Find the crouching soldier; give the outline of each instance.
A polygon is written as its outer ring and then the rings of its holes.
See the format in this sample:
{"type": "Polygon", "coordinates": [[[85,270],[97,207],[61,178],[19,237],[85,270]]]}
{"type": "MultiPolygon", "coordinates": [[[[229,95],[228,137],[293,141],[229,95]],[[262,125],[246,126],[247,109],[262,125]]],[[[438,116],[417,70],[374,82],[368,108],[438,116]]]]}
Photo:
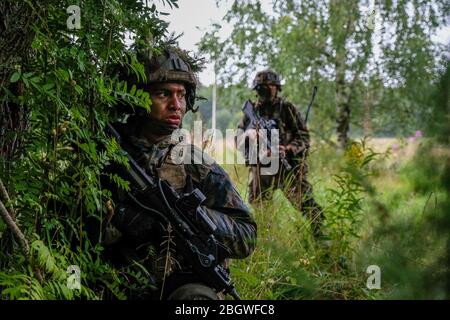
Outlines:
{"type": "MultiPolygon", "coordinates": [[[[148,176],[165,182],[181,196],[197,188],[204,196],[199,209],[206,214],[204,218],[214,225],[212,235],[217,242],[217,251],[206,258],[205,264],[215,260],[220,261],[219,269],[228,271],[227,262],[231,259],[242,259],[248,257],[255,248],[257,226],[247,207],[226,172],[215,161],[194,161],[194,157],[187,163],[176,158],[179,152],[172,152],[181,142],[175,138],[174,132],[181,127],[185,113],[194,109],[195,96],[197,83],[192,61],[186,52],[174,47],[168,46],[160,49],[158,54],[144,56],[138,55],[138,59],[145,67],[146,81],[139,81],[130,74],[126,74],[125,78],[131,88],[132,85],[149,93],[152,103],[150,112],[143,109],[137,110],[127,118],[126,123],[115,123],[111,126],[120,135],[122,147],[148,176]]],[[[135,294],[130,298],[141,297],[159,299],[223,299],[223,294],[204,280],[204,274],[195,270],[187,258],[180,253],[175,228],[139,205],[139,199],[132,199],[130,194],[110,183],[108,189],[112,191],[115,206],[108,220],[105,241],[108,255],[114,262],[124,266],[137,265],[146,269],[153,279],[153,289],[145,294],[135,294]]],[[[196,156],[204,156],[203,152],[192,145],[187,149],[196,156]]],[[[192,246],[190,250],[201,258],[201,254],[192,246]]],[[[109,173],[114,173],[116,169],[112,166],[109,173]]],[[[150,211],[157,208],[150,203],[150,211]]],[[[195,225],[196,221],[190,221],[195,225]]]]}

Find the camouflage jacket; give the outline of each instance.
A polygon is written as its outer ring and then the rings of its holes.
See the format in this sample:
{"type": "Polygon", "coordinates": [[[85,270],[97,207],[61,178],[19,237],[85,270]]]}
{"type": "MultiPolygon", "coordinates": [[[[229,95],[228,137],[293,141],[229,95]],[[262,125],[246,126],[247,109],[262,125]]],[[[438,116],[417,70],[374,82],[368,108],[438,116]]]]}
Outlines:
{"type": "MultiPolygon", "coordinates": [[[[120,132],[123,139],[122,147],[132,156],[149,175],[156,176],[166,181],[179,192],[185,188],[187,175],[192,178],[193,187],[198,189],[207,197],[202,206],[217,226],[215,234],[217,239],[231,250],[231,255],[218,257],[222,260],[228,258],[244,258],[251,254],[255,248],[257,227],[255,222],[243,200],[235,188],[227,173],[215,162],[197,164],[193,162],[187,164],[174,161],[171,150],[180,142],[171,140],[170,135],[157,144],[152,144],[144,138],[127,134],[127,127],[115,125],[116,129],[120,132]]],[[[121,239],[110,239],[106,242],[123,242],[128,248],[128,254],[131,248],[138,248],[147,243],[151,243],[158,253],[160,245],[167,237],[167,230],[162,226],[155,228],[153,221],[148,221],[148,213],[143,213],[138,210],[128,210],[130,205],[124,192],[116,189],[112,194],[117,206],[126,209],[118,210],[111,221],[113,229],[119,230],[121,239]]],[[[181,257],[172,252],[171,254],[175,262],[171,269],[184,269],[181,257]]],[[[158,260],[166,261],[159,251],[159,257],[155,259],[154,271],[157,275],[159,267],[158,260]]],[[[195,157],[204,155],[201,150],[190,145],[195,157]]]]}
{"type": "MultiPolygon", "coordinates": [[[[292,145],[292,153],[286,155],[291,158],[299,158],[305,150],[308,151],[310,144],[310,136],[305,123],[299,111],[298,112],[293,104],[281,98],[277,97],[272,103],[252,103],[256,111],[259,116],[268,120],[272,119],[276,121],[279,131],[280,144],[287,146],[288,145],[292,145]]],[[[244,115],[239,124],[238,128],[245,130],[249,123],[249,119],[244,115]]]]}

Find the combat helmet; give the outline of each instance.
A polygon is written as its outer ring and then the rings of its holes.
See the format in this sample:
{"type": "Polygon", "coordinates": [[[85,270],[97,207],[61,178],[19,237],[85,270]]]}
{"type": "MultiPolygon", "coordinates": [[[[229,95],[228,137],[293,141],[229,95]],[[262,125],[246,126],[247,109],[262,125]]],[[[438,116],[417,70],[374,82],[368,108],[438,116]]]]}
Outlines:
{"type": "Polygon", "coordinates": [[[174,46],[165,46],[157,50],[151,49],[143,49],[138,47],[134,47],[136,54],[137,60],[144,65],[145,73],[145,79],[140,79],[134,74],[127,73],[123,79],[134,84],[139,88],[144,88],[148,84],[164,82],[179,82],[184,84],[186,89],[186,104],[187,110],[197,111],[194,107],[196,99],[196,92],[198,81],[194,69],[200,69],[200,66],[195,64],[201,59],[195,60],[184,51],[174,46]]]}
{"type": "Polygon", "coordinates": [[[269,69],[258,71],[253,81],[252,89],[257,89],[258,86],[264,84],[272,84],[277,86],[280,91],[281,91],[281,83],[279,75],[274,71],[269,69]]]}

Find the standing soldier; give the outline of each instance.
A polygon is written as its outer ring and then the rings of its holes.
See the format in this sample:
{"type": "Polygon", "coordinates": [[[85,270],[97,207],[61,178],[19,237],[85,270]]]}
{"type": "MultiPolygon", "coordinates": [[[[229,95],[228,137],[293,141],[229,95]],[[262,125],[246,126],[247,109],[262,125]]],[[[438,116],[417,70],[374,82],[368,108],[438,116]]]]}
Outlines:
{"type": "MultiPolygon", "coordinates": [[[[127,73],[123,77],[128,83],[148,92],[152,101],[151,113],[141,108],[127,118],[127,123],[116,123],[112,126],[121,136],[121,146],[145,171],[147,175],[166,181],[181,195],[197,187],[205,197],[201,207],[216,227],[214,234],[220,245],[213,259],[226,264],[229,258],[243,259],[254,251],[256,240],[256,224],[243,200],[235,188],[227,173],[215,162],[203,162],[199,164],[192,159],[189,163],[173,158],[180,154],[172,151],[181,141],[173,139],[172,133],[181,126],[184,115],[194,107],[197,80],[192,68],[193,64],[186,52],[173,47],[166,47],[159,50],[158,54],[137,57],[145,68],[146,80],[138,79],[132,74],[127,73]]],[[[177,252],[176,242],[171,241],[171,228],[140,207],[130,194],[108,182],[116,207],[111,211],[107,221],[104,244],[112,261],[123,266],[138,265],[146,269],[154,280],[155,291],[150,293],[150,298],[189,299],[216,299],[221,294],[203,283],[201,274],[197,274],[191,270],[191,266],[177,252]]],[[[202,151],[190,145],[194,154],[202,156],[202,151]]],[[[110,176],[119,171],[113,167],[109,169],[110,176]]],[[[137,296],[149,296],[137,293],[137,296]]]]}
{"type": "MultiPolygon", "coordinates": [[[[279,131],[279,155],[281,160],[290,165],[284,165],[280,162],[279,170],[274,175],[262,175],[259,163],[250,167],[251,179],[249,185],[249,202],[253,203],[258,199],[270,199],[275,188],[284,188],[287,197],[296,208],[311,219],[314,235],[319,236],[323,213],[321,208],[313,198],[311,185],[307,180],[308,167],[306,161],[310,145],[310,137],[306,124],[293,104],[279,97],[277,93],[281,91],[280,76],[272,70],[265,70],[257,73],[253,81],[253,88],[257,93],[257,103],[250,102],[254,114],[260,119],[274,123],[279,131]]],[[[254,129],[251,125],[251,120],[245,112],[237,128],[245,130],[245,135],[255,139],[258,135],[254,135],[254,129]]],[[[246,151],[248,155],[248,146],[246,151]]]]}

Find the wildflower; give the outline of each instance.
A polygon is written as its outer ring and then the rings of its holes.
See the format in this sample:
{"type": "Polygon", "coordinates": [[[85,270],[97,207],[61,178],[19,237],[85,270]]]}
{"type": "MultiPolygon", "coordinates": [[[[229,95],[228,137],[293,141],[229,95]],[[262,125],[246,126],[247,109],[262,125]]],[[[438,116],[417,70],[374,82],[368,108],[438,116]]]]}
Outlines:
{"type": "Polygon", "coordinates": [[[304,258],[306,259],[304,259],[300,258],[300,263],[305,266],[308,266],[310,264],[309,259],[304,258]]]}
{"type": "Polygon", "coordinates": [[[362,162],[364,157],[364,154],[363,149],[361,144],[356,142],[353,142],[349,148],[347,150],[345,155],[347,162],[351,163],[351,164],[359,166],[362,162]]]}

